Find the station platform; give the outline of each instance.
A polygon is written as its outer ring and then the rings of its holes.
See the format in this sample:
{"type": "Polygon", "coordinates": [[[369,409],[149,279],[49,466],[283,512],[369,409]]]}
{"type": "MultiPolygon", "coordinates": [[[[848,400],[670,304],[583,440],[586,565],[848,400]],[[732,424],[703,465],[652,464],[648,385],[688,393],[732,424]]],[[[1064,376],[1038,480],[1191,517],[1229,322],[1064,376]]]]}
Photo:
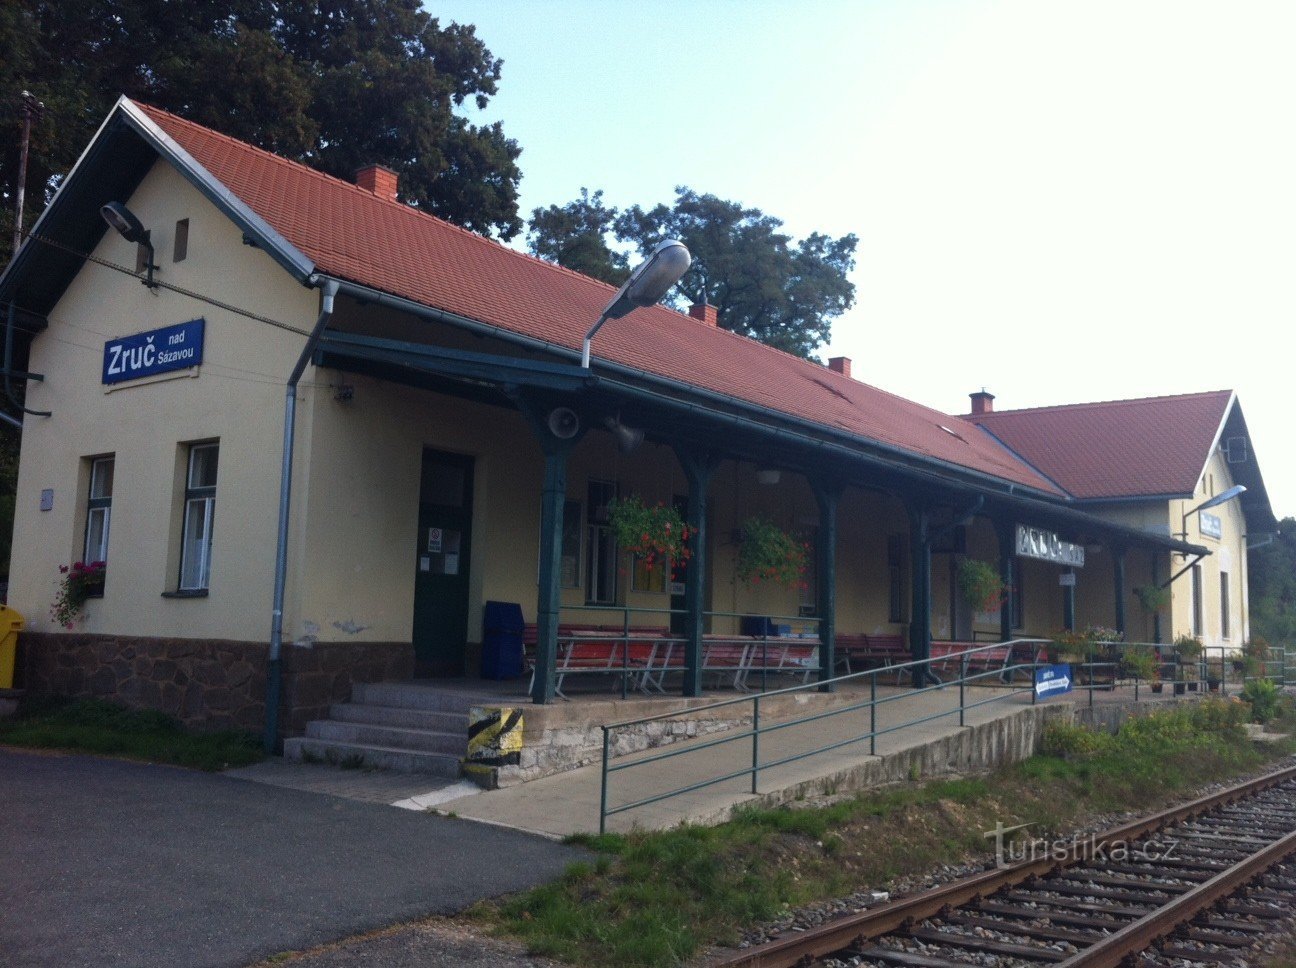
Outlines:
{"type": "MultiPolygon", "coordinates": [[[[761,763],[772,763],[810,749],[843,742],[839,748],[761,770],[755,795],[748,775],[607,817],[607,830],[664,829],[683,823],[720,823],[745,805],[774,805],[918,778],[983,771],[1028,757],[1035,751],[1045,725],[1052,719],[1112,724],[1140,709],[1198,698],[1198,693],[1179,698],[1170,692],[1155,696],[1144,687],[1136,704],[1132,687],[1094,691],[1092,703],[1085,690],[1032,703],[1030,693],[989,686],[967,688],[966,703],[997,699],[965,710],[963,727],[958,726],[959,692],[957,686],[917,692],[904,686],[879,686],[876,729],[894,729],[877,737],[875,756],[870,754],[868,741],[850,742],[870,732],[869,709],[851,711],[761,735],[759,754],[761,763]],[[904,726],[945,712],[951,715],[904,726]]],[[[579,721],[601,734],[598,725],[679,709],[663,728],[681,730],[672,743],[613,757],[617,765],[648,759],[665,751],[698,750],[613,774],[608,786],[608,809],[751,768],[751,737],[702,749],[728,731],[749,733],[750,719],[729,720],[727,727],[708,730],[696,718],[709,712],[690,713],[688,706],[712,704],[724,695],[692,700],[666,696],[649,699],[607,699],[606,694],[576,695],[569,702],[547,706],[521,706],[523,716],[558,717],[574,727],[579,721]]],[[[558,838],[599,830],[602,769],[598,759],[586,765],[513,785],[437,802],[436,811],[558,838]]],[[[834,694],[808,692],[762,699],[761,719],[764,727],[868,699],[868,685],[847,683],[834,694]]],[[[750,702],[736,707],[750,713],[750,702]]]]}

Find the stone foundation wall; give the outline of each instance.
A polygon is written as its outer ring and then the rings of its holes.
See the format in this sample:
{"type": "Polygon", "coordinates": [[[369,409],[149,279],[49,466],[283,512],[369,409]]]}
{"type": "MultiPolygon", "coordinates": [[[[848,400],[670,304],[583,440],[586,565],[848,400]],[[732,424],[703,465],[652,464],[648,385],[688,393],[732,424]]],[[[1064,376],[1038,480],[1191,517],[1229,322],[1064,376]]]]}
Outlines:
{"type": "MultiPolygon", "coordinates": [[[[602,756],[602,731],[597,726],[556,724],[535,729],[526,727],[519,765],[498,767],[487,786],[508,786],[599,762],[602,756]]],[[[750,724],[750,717],[725,719],[694,719],[651,722],[618,730],[614,735],[611,747],[613,756],[619,756],[750,724]]],[[[523,707],[524,723],[531,707],[523,707]]]]}
{"type": "MultiPolygon", "coordinates": [[[[19,641],[21,683],[30,697],[102,698],[132,707],[161,710],[195,729],[242,729],[258,731],[264,727],[267,663],[267,643],[201,639],[172,639],[69,633],[21,633],[19,641]]],[[[318,643],[308,646],[285,645],[283,653],[283,694],[280,718],[281,736],[300,733],[308,720],[323,717],[331,703],[348,700],[353,683],[409,679],[413,671],[413,648],[409,643],[318,643]]]]}

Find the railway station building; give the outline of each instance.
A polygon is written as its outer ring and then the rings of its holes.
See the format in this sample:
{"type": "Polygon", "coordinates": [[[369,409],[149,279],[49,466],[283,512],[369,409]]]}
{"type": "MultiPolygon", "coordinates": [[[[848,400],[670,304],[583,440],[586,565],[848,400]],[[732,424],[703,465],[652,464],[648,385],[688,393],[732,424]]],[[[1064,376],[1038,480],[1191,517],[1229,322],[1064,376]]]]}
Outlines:
{"type": "Polygon", "coordinates": [[[701,691],[705,636],[749,633],[752,620],[819,644],[813,674],[832,677],[840,637],[892,637],[922,658],[933,640],[994,641],[1102,624],[1143,642],[1193,631],[1207,643],[1239,646],[1247,639],[1246,550],[1277,530],[1238,399],[1229,391],[1031,410],[995,410],[990,393],[973,393],[969,414],[946,415],[855,379],[849,360],[803,361],[718,327],[713,307],[639,309],[598,331],[589,367],[579,365],[582,339],[614,293],[610,287],[457,228],[398,201],[397,175],[372,166],[345,183],[167,113],[121,98],[0,280],[11,380],[26,385],[9,603],[26,617],[21,663],[29,690],[97,696],[163,709],[192,724],[261,728],[270,694],[280,735],[291,735],[359,682],[476,674],[487,602],[518,603],[535,642],[534,703],[552,702],[564,627],[629,625],[669,629],[683,644],[675,694],[701,691]],[[679,507],[696,532],[688,565],[669,575],[619,550],[606,521],[609,502],[630,495],[679,507]],[[800,587],[742,583],[734,568],[744,522],[759,514],[811,546],[811,564],[800,587]],[[92,559],[107,563],[103,588],[68,630],[49,617],[63,566],[92,559]],[[977,614],[955,593],[957,563],[970,556],[993,564],[1011,590],[997,610],[977,614]],[[1169,583],[1170,605],[1149,615],[1135,589],[1169,583]],[[286,542],[278,548],[280,509],[286,509],[286,542]]]}

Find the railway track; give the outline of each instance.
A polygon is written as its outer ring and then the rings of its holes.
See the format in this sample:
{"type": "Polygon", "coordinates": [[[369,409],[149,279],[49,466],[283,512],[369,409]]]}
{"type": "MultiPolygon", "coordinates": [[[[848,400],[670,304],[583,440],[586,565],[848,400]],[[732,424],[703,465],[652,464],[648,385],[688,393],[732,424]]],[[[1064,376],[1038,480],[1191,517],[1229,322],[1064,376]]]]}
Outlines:
{"type": "Polygon", "coordinates": [[[966,877],[913,897],[898,899],[744,952],[720,964],[727,968],[805,968],[816,965],[846,965],[864,968],[958,968],[969,965],[997,968],[1044,965],[1078,968],[1114,966],[1253,965],[1256,945],[1296,915],[1296,770],[1294,766],[1073,843],[1024,846],[997,869],[966,877]]]}

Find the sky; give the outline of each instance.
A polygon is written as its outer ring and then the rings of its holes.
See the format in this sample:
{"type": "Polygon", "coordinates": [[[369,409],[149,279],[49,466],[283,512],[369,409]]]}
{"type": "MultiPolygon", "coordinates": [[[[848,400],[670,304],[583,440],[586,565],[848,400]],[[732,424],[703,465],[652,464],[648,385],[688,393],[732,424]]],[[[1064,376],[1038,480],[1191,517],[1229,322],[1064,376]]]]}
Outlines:
{"type": "Polygon", "coordinates": [[[781,219],[795,239],[814,231],[858,235],[855,307],[833,323],[833,339],[820,355],[852,357],[854,377],[948,413],[967,412],[969,392],[989,388],[999,409],[1232,388],[1238,393],[1276,514],[1296,516],[1296,454],[1287,431],[1296,372],[1296,131],[1296,3],[1174,0],[849,0],[642,2],[623,0],[452,0],[425,4],[440,19],[469,23],[504,65],[499,93],[484,111],[464,110],[474,122],[500,120],[522,147],[521,211],[570,201],[586,186],[617,207],[671,201],[677,184],[741,202],[781,219]]]}

